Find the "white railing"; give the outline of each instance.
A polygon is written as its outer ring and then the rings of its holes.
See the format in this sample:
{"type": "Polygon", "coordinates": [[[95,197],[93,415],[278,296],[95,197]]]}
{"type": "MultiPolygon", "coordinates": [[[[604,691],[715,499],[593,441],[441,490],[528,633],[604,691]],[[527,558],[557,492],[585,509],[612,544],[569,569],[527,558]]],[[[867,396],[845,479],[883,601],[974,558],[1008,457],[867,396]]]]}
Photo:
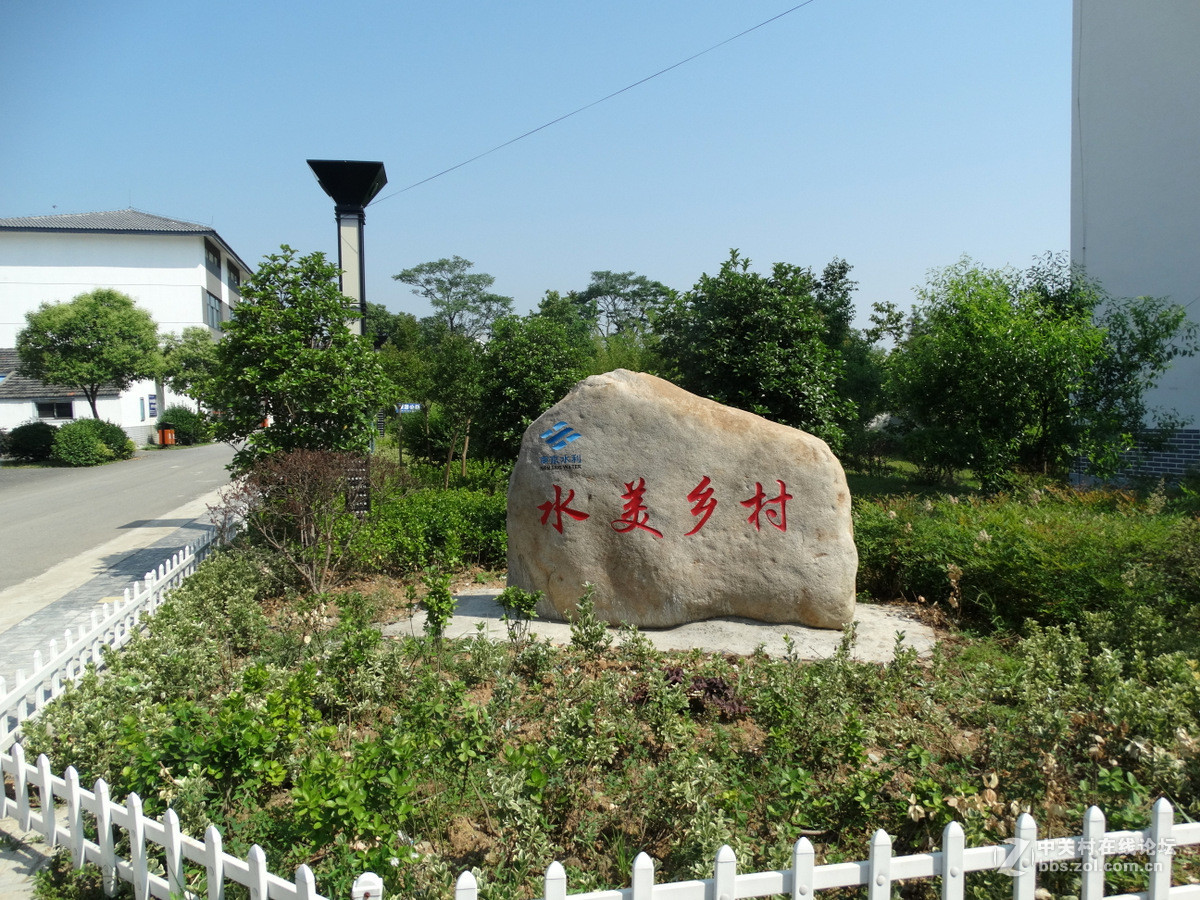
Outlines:
{"type": "Polygon", "coordinates": [[[88,622],[65,630],[61,651],[57,639],[49,640],[46,654],[34,650],[30,677],[19,669],[14,679],[15,686],[10,690],[4,677],[0,677],[0,750],[7,750],[19,738],[23,723],[64,690],[65,685],[79,681],[90,662],[99,667],[103,665],[103,648],[121,649],[130,639],[142,615],[156,610],[168,592],[182,582],[210,552],[217,536],[213,530],[194,548],[186,547],[126,589],[122,600],[104,604],[101,610],[92,610],[88,622]]]}
{"type": "MultiPolygon", "coordinates": [[[[812,900],[817,890],[866,886],[868,900],[889,900],[895,883],[915,879],[941,879],[941,900],[963,900],[966,874],[971,872],[998,871],[1013,877],[1013,900],[1034,900],[1039,869],[1066,866],[1082,875],[1081,900],[1099,900],[1105,896],[1105,873],[1108,858],[1134,854],[1146,855],[1147,891],[1109,896],[1109,900],[1200,900],[1200,884],[1172,886],[1172,858],[1176,847],[1200,844],[1200,823],[1174,824],[1174,809],[1166,799],[1154,803],[1150,825],[1144,830],[1107,832],[1104,814],[1094,806],[1086,812],[1081,836],[1038,840],[1036,821],[1027,813],[1018,818],[1014,840],[1002,845],[966,848],[963,828],[956,822],[945,826],[941,851],[893,857],[891,837],[881,830],[875,832],[868,861],[816,865],[814,847],[806,837],[794,844],[791,869],[739,875],[734,852],[726,845],[717,852],[712,879],[655,884],[653,860],[643,852],[633,862],[631,888],[568,894],[565,870],[555,861],[544,874],[544,900],[735,900],[783,895],[794,900],[812,900]]],[[[472,873],[465,871],[457,880],[454,900],[478,900],[478,881],[472,873]]]]}
{"type": "MultiPolygon", "coordinates": [[[[132,884],[136,900],[196,897],[203,882],[208,900],[224,900],[226,880],[248,887],[251,900],[326,900],[316,893],[312,870],[302,864],[291,883],[268,872],[263,849],[253,845],[245,859],[223,852],[221,833],[210,825],[202,842],[183,834],[175,811],[168,809],[161,821],[144,816],[139,795],[131,793],[121,805],[110,800],[106,782],[98,779],[92,792],[81,787],[73,766],[60,778],[51,773],[49,760],[43,753],[32,766],[25,761],[23,747],[18,743],[0,757],[0,771],[12,779],[14,798],[0,795],[0,817],[12,816],[23,831],[35,830],[50,848],[67,848],[77,869],[89,862],[100,867],[106,894],[114,895],[118,879],[132,884]],[[128,838],[128,859],[118,853],[120,831],[128,838]],[[88,839],[89,826],[97,839],[88,839]]],[[[376,892],[369,900],[379,900],[376,892]]]]}

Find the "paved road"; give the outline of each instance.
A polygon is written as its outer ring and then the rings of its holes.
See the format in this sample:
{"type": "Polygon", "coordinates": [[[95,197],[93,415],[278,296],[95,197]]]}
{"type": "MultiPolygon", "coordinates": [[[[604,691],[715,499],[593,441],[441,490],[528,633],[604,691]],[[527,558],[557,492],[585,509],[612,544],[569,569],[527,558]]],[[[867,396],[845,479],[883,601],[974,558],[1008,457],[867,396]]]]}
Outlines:
{"type": "Polygon", "coordinates": [[[13,587],[120,536],[138,537],[143,545],[153,542],[145,540],[147,529],[182,526],[185,522],[161,518],[228,482],[226,467],[234,452],[227,444],[143,452],[133,460],[92,468],[0,468],[0,591],[13,587]]]}

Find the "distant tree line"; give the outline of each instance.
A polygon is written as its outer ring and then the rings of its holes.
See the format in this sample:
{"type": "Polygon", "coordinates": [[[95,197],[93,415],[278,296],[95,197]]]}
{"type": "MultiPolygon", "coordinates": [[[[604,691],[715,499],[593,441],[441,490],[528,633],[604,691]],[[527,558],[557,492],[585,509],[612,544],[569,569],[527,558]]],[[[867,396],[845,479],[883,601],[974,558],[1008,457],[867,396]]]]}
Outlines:
{"type": "Polygon", "coordinates": [[[872,470],[888,458],[906,456],[928,479],[947,481],[968,470],[989,487],[1001,487],[1014,472],[1061,478],[1081,459],[1095,474],[1112,475],[1128,450],[1168,435],[1182,423],[1171,411],[1148,409],[1145,396],[1175,359],[1198,349],[1196,326],[1179,305],[1157,298],[1113,298],[1060,254],[1043,256],[1025,270],[983,268],[968,258],[931,272],[908,313],[891,302],[875,302],[866,328],[856,328],[852,266],[838,257],[819,270],[780,261],[761,274],[737,250],[684,293],[632,272],[595,271],[581,289],[547,291],[534,312],[518,316],[512,299],[492,292],[494,278],[459,256],[419,264],[392,276],[429,302],[433,314],[423,319],[368,303],[362,338],[348,327],[356,312],[338,290],[338,269],[319,252],[302,257],[285,245],[248,280],[219,343],[202,327],[158,341],[150,317],[117,292],[99,291],[31,313],[17,344],[24,371],[46,380],[78,385],[92,402],[100,385],[158,376],[214,413],[217,438],[237,443],[241,469],[263,455],[290,449],[367,450],[381,409],[407,455],[443,464],[447,485],[456,460],[465,473],[468,456],[507,464],[531,421],[586,376],[623,368],[660,375],[698,394],[810,432],[825,440],[851,466],[872,470]],[[393,407],[401,402],[419,405],[419,413],[399,417],[393,407]]]}

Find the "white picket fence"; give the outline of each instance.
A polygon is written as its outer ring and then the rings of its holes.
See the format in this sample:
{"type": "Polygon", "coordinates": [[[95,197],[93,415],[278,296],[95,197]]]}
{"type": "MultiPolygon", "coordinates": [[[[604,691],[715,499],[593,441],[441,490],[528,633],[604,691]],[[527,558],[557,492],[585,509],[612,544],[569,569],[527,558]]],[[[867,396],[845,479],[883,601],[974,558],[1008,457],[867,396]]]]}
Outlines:
{"type": "MultiPolygon", "coordinates": [[[[653,860],[643,852],[633,862],[631,888],[568,894],[565,869],[557,862],[551,864],[544,876],[544,900],[731,900],[776,896],[799,900],[812,900],[816,891],[866,886],[866,900],[890,900],[897,883],[917,879],[941,879],[941,900],[963,900],[967,873],[996,870],[1012,876],[1013,900],[1035,900],[1039,868],[1074,864],[1082,877],[1081,900],[1099,900],[1105,896],[1105,874],[1107,859],[1135,854],[1146,856],[1147,891],[1109,896],[1109,900],[1200,900],[1200,884],[1172,885],[1172,858],[1176,847],[1200,844],[1200,823],[1174,824],[1174,809],[1165,798],[1154,803],[1150,825],[1144,830],[1107,832],[1104,814],[1094,806],[1086,812],[1081,836],[1039,840],[1036,822],[1028,813],[1019,816],[1014,840],[1002,845],[966,848],[963,828],[955,821],[944,828],[941,851],[893,857],[891,837],[881,829],[875,833],[867,861],[816,865],[814,847],[806,837],[794,844],[791,869],[739,875],[734,851],[725,845],[717,852],[712,879],[655,884],[653,860]]],[[[454,900],[478,900],[478,881],[467,871],[458,877],[454,900]]]]}
{"type": "Polygon", "coordinates": [[[31,675],[26,676],[24,670],[18,670],[14,679],[15,685],[10,691],[4,676],[0,678],[0,750],[7,750],[19,738],[23,723],[64,690],[64,686],[80,679],[90,662],[102,667],[104,646],[119,649],[129,641],[142,615],[156,610],[170,590],[179,585],[209,553],[218,536],[214,530],[193,548],[188,546],[124,591],[123,599],[92,610],[88,622],[65,630],[61,647],[57,639],[48,640],[47,654],[34,650],[31,661],[31,675]]]}
{"type": "Polygon", "coordinates": [[[23,747],[18,743],[0,757],[0,770],[12,780],[15,797],[0,797],[0,814],[14,818],[23,831],[34,831],[42,836],[47,846],[67,848],[77,869],[90,862],[100,867],[106,894],[114,895],[118,879],[132,884],[136,900],[200,897],[198,886],[203,882],[208,900],[223,900],[227,880],[248,887],[252,900],[326,900],[317,893],[311,870],[302,864],[291,883],[268,872],[264,851],[255,844],[244,859],[223,852],[221,833],[213,826],[208,827],[203,842],[182,834],[176,811],[168,809],[161,821],[143,816],[141,799],[134,792],[121,804],[111,801],[107,784],[100,778],[91,792],[81,787],[74,767],[69,767],[61,778],[51,774],[49,760],[43,753],[32,766],[25,761],[23,747]],[[128,838],[128,859],[117,853],[121,833],[128,838]],[[89,830],[96,835],[95,841],[87,837],[89,830]]]}

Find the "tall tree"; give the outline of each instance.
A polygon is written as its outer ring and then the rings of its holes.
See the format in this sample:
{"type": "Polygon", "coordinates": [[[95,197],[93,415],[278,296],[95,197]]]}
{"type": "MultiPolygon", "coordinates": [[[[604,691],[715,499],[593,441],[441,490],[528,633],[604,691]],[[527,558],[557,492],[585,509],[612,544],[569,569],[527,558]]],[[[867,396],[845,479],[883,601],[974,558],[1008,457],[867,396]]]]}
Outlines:
{"type": "Polygon", "coordinates": [[[243,287],[242,296],[217,347],[217,369],[210,394],[212,404],[220,413],[215,426],[219,440],[247,443],[235,456],[234,465],[243,470],[264,454],[297,449],[363,452],[368,448],[377,411],[393,394],[368,338],[352,334],[346,320],[356,314],[353,302],[339,292],[337,268],[319,252],[300,257],[285,244],[279,253],[270,255],[243,287]]]}
{"type": "Polygon", "coordinates": [[[472,425],[480,406],[483,345],[475,340],[440,327],[429,335],[427,344],[430,354],[430,398],[446,427],[446,435],[444,483],[448,488],[452,461],[456,452],[460,453],[464,475],[469,451],[472,425]]]}
{"type": "Polygon", "coordinates": [[[111,385],[123,391],[136,381],[157,375],[161,362],[156,325],[150,313],[136,306],[133,298],[112,289],[100,288],[63,303],[42,303],[38,309],[26,314],[27,325],[16,338],[21,374],[49,383],[77,387],[88,400],[93,417],[98,419],[97,398],[100,389],[111,385]]]}
{"type": "Polygon", "coordinates": [[[496,317],[512,313],[513,300],[490,292],[495,280],[490,274],[469,271],[475,264],[458,256],[419,264],[394,275],[393,279],[412,286],[413,292],[429,301],[436,317],[444,323],[450,332],[475,340],[486,338],[496,317]]]}
{"type": "Polygon", "coordinates": [[[1150,298],[1112,299],[1062,257],[1047,256],[1026,271],[982,268],[968,258],[932,273],[919,294],[902,339],[887,361],[888,389],[896,411],[914,429],[909,444],[928,473],[946,476],[956,468],[973,469],[988,485],[999,485],[1014,468],[1063,476],[1077,456],[1087,457],[1099,474],[1111,473],[1121,454],[1145,435],[1147,412],[1142,398],[1176,355],[1195,352],[1195,331],[1187,326],[1184,310],[1150,298]]]}
{"type": "Polygon", "coordinates": [[[601,337],[605,338],[620,333],[641,332],[649,329],[652,316],[667,305],[675,294],[668,286],[631,271],[618,273],[604,270],[591,272],[591,282],[583,290],[569,295],[585,319],[591,323],[601,337]]]}
{"type": "Polygon", "coordinates": [[[217,361],[216,343],[209,328],[201,326],[192,326],[184,329],[181,335],[167,334],[162,341],[162,355],[163,359],[162,376],[172,390],[190,397],[199,404],[203,403],[213,376],[217,361]]]}
{"type": "Polygon", "coordinates": [[[531,422],[564,396],[576,382],[585,377],[593,348],[590,336],[555,314],[553,304],[542,303],[551,310],[523,317],[509,316],[496,321],[492,339],[484,349],[478,422],[483,454],[494,460],[510,462],[516,458],[524,432],[531,422]]]}
{"type": "Polygon", "coordinates": [[[853,403],[837,393],[842,367],[841,353],[825,344],[826,316],[815,296],[822,283],[809,269],[777,262],[768,277],[749,270],[750,262],[733,249],[716,276],[703,275],[694,288],[671,306],[657,320],[656,329],[661,335],[660,349],[674,379],[687,390],[816,434],[838,449],[844,436],[840,423],[852,415],[853,403]]]}

